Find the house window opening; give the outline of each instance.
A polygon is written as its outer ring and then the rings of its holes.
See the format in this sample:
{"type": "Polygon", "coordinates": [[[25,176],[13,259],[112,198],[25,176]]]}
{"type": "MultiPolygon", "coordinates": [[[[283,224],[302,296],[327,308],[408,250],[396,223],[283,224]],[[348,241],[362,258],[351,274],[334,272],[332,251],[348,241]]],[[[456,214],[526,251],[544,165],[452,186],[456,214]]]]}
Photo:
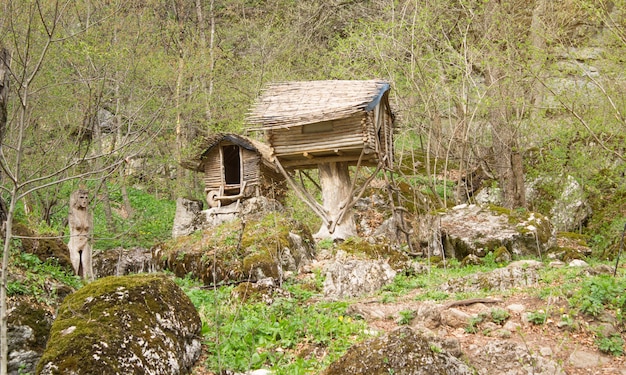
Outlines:
{"type": "Polygon", "coordinates": [[[239,185],[241,182],[241,165],[240,150],[239,146],[233,145],[229,145],[222,148],[223,155],[224,177],[226,185],[239,185]]]}

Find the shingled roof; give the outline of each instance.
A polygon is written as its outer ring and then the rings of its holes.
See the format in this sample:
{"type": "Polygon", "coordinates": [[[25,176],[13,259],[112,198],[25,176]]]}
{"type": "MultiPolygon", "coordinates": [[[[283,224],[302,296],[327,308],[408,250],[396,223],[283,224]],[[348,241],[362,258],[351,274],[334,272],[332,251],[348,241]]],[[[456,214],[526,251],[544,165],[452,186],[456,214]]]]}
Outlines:
{"type": "Polygon", "coordinates": [[[322,81],[302,81],[273,83],[264,88],[260,96],[249,112],[247,121],[255,129],[270,129],[278,127],[286,128],[324,121],[330,121],[348,117],[357,112],[370,111],[379,103],[385,92],[389,90],[390,86],[388,82],[381,80],[326,80],[322,81]]]}
{"type": "Polygon", "coordinates": [[[265,164],[275,169],[275,165],[271,162],[272,158],[272,152],[269,146],[263,143],[245,136],[231,133],[217,133],[206,137],[198,148],[200,151],[196,156],[182,162],[181,165],[185,168],[190,170],[202,172],[203,170],[202,162],[206,156],[212,149],[223,141],[228,141],[232,143],[248,150],[258,152],[262,157],[265,164]]]}

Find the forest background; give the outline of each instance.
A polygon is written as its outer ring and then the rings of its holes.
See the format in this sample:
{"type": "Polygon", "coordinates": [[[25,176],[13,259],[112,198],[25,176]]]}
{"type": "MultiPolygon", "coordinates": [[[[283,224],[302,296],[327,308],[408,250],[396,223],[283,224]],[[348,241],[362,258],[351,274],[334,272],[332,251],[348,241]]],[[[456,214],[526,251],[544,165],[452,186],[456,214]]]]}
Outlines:
{"type": "MultiPolygon", "coordinates": [[[[524,184],[540,175],[573,176],[584,186],[595,212],[591,221],[580,227],[600,253],[616,249],[624,215],[625,133],[624,62],[626,39],[623,1],[574,0],[560,1],[350,1],[181,1],[3,1],[0,19],[0,48],[3,56],[2,105],[2,193],[6,211],[35,228],[57,234],[65,233],[69,193],[80,185],[90,188],[97,208],[96,249],[147,244],[167,237],[171,225],[173,200],[181,196],[203,199],[201,177],[178,166],[196,150],[204,135],[219,132],[244,132],[247,111],[266,83],[278,81],[329,79],[386,79],[392,84],[391,101],[397,116],[396,148],[400,179],[411,187],[417,214],[467,201],[468,192],[454,180],[481,169],[503,191],[503,206],[549,212],[549,207],[527,207],[524,184]]],[[[551,183],[544,183],[542,193],[551,198],[551,183]]]]}
{"type": "MultiPolygon", "coordinates": [[[[66,238],[69,194],[80,186],[90,189],[95,216],[94,249],[104,250],[120,246],[148,246],[170,237],[176,197],[203,198],[201,177],[178,166],[196,151],[204,135],[219,132],[245,133],[247,111],[266,84],[278,81],[334,79],[387,79],[392,85],[390,100],[396,114],[397,174],[414,215],[465,203],[471,191],[456,180],[480,171],[491,187],[501,187],[504,207],[548,213],[565,176],[573,176],[583,187],[593,213],[578,229],[600,259],[615,257],[626,215],[626,112],[626,1],[584,0],[547,1],[383,0],[192,0],[54,0],[0,0],[0,123],[2,179],[0,185],[6,222],[3,258],[2,310],[6,312],[6,281],[14,218],[44,235],[66,238]],[[541,177],[541,199],[527,203],[524,186],[541,177]]],[[[293,214],[315,228],[320,223],[294,199],[290,199],[293,214]]]]}

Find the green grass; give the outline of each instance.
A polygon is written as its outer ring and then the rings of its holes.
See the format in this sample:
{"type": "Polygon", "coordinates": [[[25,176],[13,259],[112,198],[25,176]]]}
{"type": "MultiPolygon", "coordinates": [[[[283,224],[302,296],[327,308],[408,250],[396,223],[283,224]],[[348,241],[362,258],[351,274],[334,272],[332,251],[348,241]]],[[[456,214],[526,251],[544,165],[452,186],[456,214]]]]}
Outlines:
{"type": "Polygon", "coordinates": [[[118,190],[110,188],[111,205],[116,209],[113,213],[116,231],[112,233],[107,227],[102,202],[97,203],[94,210],[94,248],[103,250],[122,246],[126,248],[135,247],[151,247],[156,243],[170,238],[176,207],[175,201],[159,199],[153,195],[138,189],[128,188],[129,199],[133,210],[133,216],[126,218],[120,216],[119,210],[122,206],[122,197],[118,190]]]}
{"type": "Polygon", "coordinates": [[[368,337],[365,324],[361,319],[346,315],[347,302],[337,302],[319,301],[311,291],[300,289],[298,284],[289,284],[284,287],[292,291],[290,298],[279,298],[271,305],[260,303],[245,303],[230,297],[231,287],[224,287],[216,289],[202,289],[199,284],[188,278],[178,280],[179,285],[184,289],[200,313],[203,324],[203,335],[209,352],[214,354],[207,359],[206,368],[219,373],[222,369],[242,372],[262,368],[269,368],[277,374],[294,374],[307,373],[320,370],[342,355],[352,344],[368,337]]]}
{"type": "Polygon", "coordinates": [[[12,252],[11,263],[9,269],[9,278],[7,282],[7,296],[14,296],[21,295],[34,297],[38,301],[55,305],[56,295],[56,288],[50,288],[50,282],[52,282],[64,284],[74,289],[79,289],[83,284],[80,278],[59,266],[56,259],[52,258],[43,262],[35,255],[18,251],[15,248],[12,252]],[[16,276],[21,274],[21,278],[16,276]]]}

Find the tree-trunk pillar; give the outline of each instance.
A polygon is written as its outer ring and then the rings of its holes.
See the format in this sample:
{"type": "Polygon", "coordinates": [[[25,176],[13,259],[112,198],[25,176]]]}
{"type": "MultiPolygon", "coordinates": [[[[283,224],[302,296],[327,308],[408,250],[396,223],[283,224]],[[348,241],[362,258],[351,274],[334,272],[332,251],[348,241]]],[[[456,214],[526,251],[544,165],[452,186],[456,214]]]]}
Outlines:
{"type": "MultiPolygon", "coordinates": [[[[326,163],[318,165],[320,183],[321,187],[323,206],[327,213],[331,224],[337,221],[345,204],[351,201],[351,181],[347,162],[336,162],[334,163],[326,163]]],[[[356,226],[350,209],[343,216],[339,222],[335,225],[333,233],[330,233],[330,229],[323,223],[319,230],[314,236],[317,239],[331,238],[334,239],[345,239],[349,237],[356,236],[356,226]]]]}

